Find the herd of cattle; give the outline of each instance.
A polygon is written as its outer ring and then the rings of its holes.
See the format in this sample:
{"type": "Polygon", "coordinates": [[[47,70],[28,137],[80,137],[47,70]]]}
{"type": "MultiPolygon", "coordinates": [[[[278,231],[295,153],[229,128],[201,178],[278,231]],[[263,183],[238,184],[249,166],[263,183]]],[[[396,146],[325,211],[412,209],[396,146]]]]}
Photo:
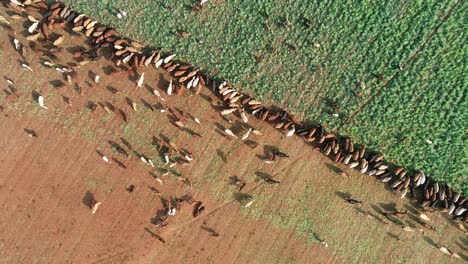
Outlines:
{"type": "MultiPolygon", "coordinates": [[[[49,5],[39,0],[28,0],[20,2],[16,0],[10,0],[10,6],[27,12],[36,11],[45,15],[43,21],[35,21],[31,18],[30,38],[38,38],[37,34],[42,34],[45,39],[49,39],[51,29],[71,26],[71,31],[83,33],[92,40],[93,48],[90,52],[78,54],[93,59],[98,59],[97,50],[102,49],[110,50],[109,59],[114,61],[118,65],[124,65],[132,69],[134,75],[137,68],[153,66],[157,68],[162,68],[170,74],[172,78],[167,88],[167,94],[180,94],[188,90],[194,90],[197,94],[203,86],[209,87],[224,103],[222,115],[238,114],[244,123],[248,122],[247,113],[271,124],[276,128],[284,132],[285,137],[296,135],[302,138],[337,163],[342,163],[363,173],[375,177],[386,184],[403,198],[409,193],[424,207],[438,208],[447,212],[453,219],[468,222],[467,199],[446,184],[437,181],[428,176],[421,170],[413,172],[384,161],[384,154],[367,151],[365,145],[358,146],[349,138],[344,138],[328,132],[322,125],[312,126],[304,124],[285,111],[268,108],[254,98],[235,90],[233,86],[226,81],[217,81],[204,74],[198,69],[187,63],[174,60],[175,54],[163,52],[159,50],[147,51],[144,46],[134,41],[116,35],[116,30],[99,24],[98,21],[77,12],[59,2],[49,5]]],[[[144,80],[144,73],[137,78],[137,85],[141,86],[144,80]]],[[[236,136],[230,131],[224,131],[229,135],[236,136]]],[[[155,89],[155,95],[160,96],[155,89]]],[[[61,41],[57,39],[53,42],[61,41]]]]}

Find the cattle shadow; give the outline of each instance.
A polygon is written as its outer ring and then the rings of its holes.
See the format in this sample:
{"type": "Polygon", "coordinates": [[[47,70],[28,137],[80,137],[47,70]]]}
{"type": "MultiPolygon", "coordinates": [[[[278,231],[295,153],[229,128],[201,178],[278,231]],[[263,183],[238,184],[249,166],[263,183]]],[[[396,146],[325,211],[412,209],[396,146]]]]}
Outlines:
{"type": "Polygon", "coordinates": [[[169,170],[170,174],[171,174],[177,177],[181,177],[182,175],[182,174],[174,170],[169,170]]]}
{"type": "Polygon", "coordinates": [[[154,110],[153,106],[148,102],[144,99],[142,98],[140,99],[144,106],[146,107],[153,112],[154,110]]]}
{"type": "Polygon", "coordinates": [[[145,83],[144,86],[147,91],[152,95],[155,96],[154,92],[152,91],[154,90],[150,85],[145,83]]]}
{"type": "Polygon", "coordinates": [[[237,187],[239,192],[245,187],[246,183],[240,179],[236,176],[230,176],[229,179],[228,184],[232,186],[236,186],[237,187]]]}
{"type": "MultiPolygon", "coordinates": [[[[468,250],[468,248],[464,246],[460,243],[457,240],[455,243],[463,252],[467,252],[468,250]]],[[[457,254],[459,254],[461,258],[465,260],[466,261],[468,260],[468,256],[462,253],[457,252],[457,254]]]]}
{"type": "Polygon", "coordinates": [[[62,99],[67,105],[71,105],[71,101],[70,98],[64,95],[62,95],[62,99]]]}
{"type": "Polygon", "coordinates": [[[105,103],[99,102],[96,103],[102,108],[107,111],[106,108],[107,107],[103,104],[105,103]]]}
{"type": "Polygon", "coordinates": [[[166,107],[165,107],[160,103],[162,102],[158,102],[154,104],[153,107],[158,110],[160,111],[167,110],[166,107]]]}
{"type": "Polygon", "coordinates": [[[278,151],[278,148],[274,146],[270,145],[264,145],[263,150],[263,154],[256,154],[256,157],[263,161],[268,160],[272,157],[274,151],[278,151]]]}
{"type": "Polygon", "coordinates": [[[214,124],[218,130],[219,128],[220,131],[224,131],[225,129],[225,128],[222,124],[218,122],[214,122],[214,124]]]}
{"type": "Polygon", "coordinates": [[[132,184],[130,185],[129,186],[125,188],[129,193],[132,193],[135,189],[135,185],[132,184]]]}
{"type": "Polygon", "coordinates": [[[127,151],[116,142],[111,140],[108,140],[108,144],[115,150],[119,153],[125,156],[126,157],[130,156],[129,155],[127,151]]]}
{"type": "Polygon", "coordinates": [[[87,191],[82,199],[82,203],[90,209],[91,209],[96,202],[97,202],[93,194],[89,191],[87,191]]]}
{"type": "Polygon", "coordinates": [[[214,123],[216,127],[215,132],[217,133],[229,141],[231,140],[231,138],[227,136],[224,132],[225,128],[223,125],[218,122],[214,122],[214,123]]]}
{"type": "Polygon", "coordinates": [[[80,57],[76,57],[75,58],[75,53],[79,52],[81,53],[86,51],[86,49],[82,46],[70,46],[72,47],[68,47],[64,49],[72,55],[74,55],[73,57],[76,59],[77,59],[80,57]]]}
{"type": "Polygon", "coordinates": [[[155,225],[162,225],[167,220],[168,214],[167,216],[167,212],[169,209],[169,204],[167,199],[161,197],[160,199],[163,207],[163,209],[161,209],[157,210],[155,215],[154,217],[150,219],[150,223],[154,224],[155,225]]]}
{"type": "Polygon", "coordinates": [[[195,131],[187,127],[180,127],[180,126],[176,124],[176,119],[172,118],[168,116],[168,117],[170,120],[170,124],[171,124],[176,128],[182,131],[187,133],[191,136],[197,137],[200,138],[202,137],[202,135],[195,131]]]}
{"type": "Polygon", "coordinates": [[[127,115],[123,110],[119,108],[118,110],[122,118],[122,119],[126,124],[128,121],[128,119],[127,115]]]}
{"type": "MultiPolygon", "coordinates": [[[[370,205],[372,209],[380,215],[384,216],[387,220],[395,224],[400,226],[404,226],[403,222],[398,219],[397,217],[389,213],[384,212],[382,209],[386,210],[387,211],[396,211],[396,206],[394,203],[390,203],[388,204],[384,204],[384,206],[380,207],[374,204],[372,204],[370,205]]],[[[381,205],[383,204],[381,203],[380,203],[381,205]]]]}
{"type": "Polygon", "coordinates": [[[149,172],[149,175],[154,179],[158,179],[159,178],[156,173],[152,172],[149,172]]]}
{"type": "Polygon", "coordinates": [[[163,243],[165,243],[165,240],[160,236],[153,232],[147,228],[145,226],[144,230],[149,233],[152,237],[156,238],[163,243]]]}
{"type": "Polygon", "coordinates": [[[269,184],[278,184],[281,182],[276,180],[274,180],[272,175],[262,172],[258,171],[254,174],[258,177],[254,180],[257,182],[259,181],[257,180],[262,180],[269,184]]]}
{"type": "Polygon", "coordinates": [[[424,241],[425,241],[430,245],[438,249],[440,247],[436,244],[434,240],[427,236],[423,236],[424,241]]]}
{"type": "Polygon", "coordinates": [[[86,105],[86,108],[94,112],[97,108],[97,104],[90,100],[86,103],[85,107],[86,105]]]}
{"type": "Polygon", "coordinates": [[[126,140],[122,137],[118,138],[121,140],[122,144],[124,144],[129,150],[133,150],[133,146],[126,140]]]}
{"type": "Polygon", "coordinates": [[[148,185],[148,187],[147,185],[148,189],[154,193],[159,194],[161,193],[158,189],[152,186],[148,185]]]}
{"type": "MultiPolygon", "coordinates": [[[[78,66],[79,65],[73,62],[67,62],[66,65],[72,68],[73,68],[78,66]]],[[[72,77],[74,77],[73,75],[72,77]]]]}
{"type": "MultiPolygon", "coordinates": [[[[14,41],[15,38],[12,35],[8,34],[9,40],[9,42],[11,46],[14,50],[18,52],[18,54],[23,58],[21,59],[26,60],[26,58],[24,56],[24,45],[21,43],[20,42],[19,50],[16,50],[16,47],[14,41]]],[[[24,36],[29,34],[27,32],[26,30],[26,34],[23,33],[24,36]]],[[[5,23],[1,23],[2,25],[5,23]]],[[[20,63],[22,63],[21,61],[20,63]]]]}
{"type": "Polygon", "coordinates": [[[11,95],[16,95],[17,91],[17,89],[11,85],[8,85],[9,93],[13,94],[11,95]]]}
{"type": "Polygon", "coordinates": [[[220,149],[217,149],[216,152],[217,156],[225,163],[227,163],[227,157],[225,153],[220,149]]]}
{"type": "Polygon", "coordinates": [[[218,237],[220,236],[219,233],[218,233],[213,229],[209,227],[204,226],[200,226],[201,228],[202,229],[206,231],[211,235],[209,236],[218,237]]]}
{"type": "Polygon", "coordinates": [[[32,90],[31,94],[32,98],[35,102],[37,102],[40,95],[37,91],[33,90],[32,90]]]}
{"type": "Polygon", "coordinates": [[[384,213],[380,207],[374,204],[372,204],[370,205],[373,210],[379,214],[383,215],[384,213]]]}
{"type": "Polygon", "coordinates": [[[126,103],[131,107],[129,108],[133,109],[133,100],[128,97],[125,97],[125,98],[126,103]]]}
{"type": "Polygon", "coordinates": [[[468,251],[468,247],[465,246],[461,243],[457,241],[455,241],[455,243],[458,247],[464,251],[468,251]]]}
{"type": "MultiPolygon", "coordinates": [[[[157,84],[158,89],[162,90],[163,91],[167,94],[167,89],[169,85],[170,81],[169,81],[164,78],[164,74],[160,73],[162,74],[159,74],[159,79],[157,80],[159,80],[157,84]]],[[[173,84],[174,86],[174,83],[173,84]]]]}
{"type": "Polygon", "coordinates": [[[358,207],[355,207],[355,210],[359,213],[364,214],[365,215],[370,213],[366,211],[365,211],[362,209],[358,207]]]}
{"type": "Polygon", "coordinates": [[[209,103],[211,103],[213,100],[211,97],[203,93],[200,93],[199,95],[201,98],[209,103]]]}
{"type": "Polygon", "coordinates": [[[90,70],[88,72],[88,78],[94,83],[96,76],[98,76],[94,71],[90,70]]]}
{"type": "MultiPolygon", "coordinates": [[[[10,32],[14,32],[14,30],[11,26],[4,23],[0,23],[0,27],[1,27],[6,31],[10,32]]],[[[1,2],[5,5],[4,1],[1,2]]]]}
{"type": "Polygon", "coordinates": [[[113,94],[115,94],[119,92],[119,90],[114,87],[110,85],[108,85],[107,84],[106,89],[113,94]]]}
{"type": "Polygon", "coordinates": [[[410,220],[414,221],[415,222],[419,223],[419,217],[418,219],[417,215],[413,214],[409,212],[409,213],[406,214],[410,220]]]}
{"type": "Polygon", "coordinates": [[[336,193],[335,191],[335,195],[336,195],[342,199],[345,200],[351,198],[351,194],[342,192],[341,191],[337,191],[336,193]]]}
{"type": "Polygon", "coordinates": [[[110,65],[106,65],[108,66],[103,66],[102,69],[104,73],[104,74],[109,75],[113,74],[119,71],[114,67],[110,65]]]}
{"type": "Polygon", "coordinates": [[[3,75],[4,80],[8,82],[8,83],[11,82],[13,83],[13,80],[9,78],[5,75],[3,75]]]}
{"type": "Polygon", "coordinates": [[[415,228],[418,226],[416,225],[411,221],[409,220],[405,220],[405,222],[409,227],[414,229],[415,228]]]}
{"type": "Polygon", "coordinates": [[[314,231],[312,234],[313,239],[316,241],[320,242],[324,242],[325,240],[323,239],[314,231]]]}
{"type": "Polygon", "coordinates": [[[468,261],[468,255],[466,255],[462,253],[457,253],[459,256],[460,254],[460,256],[464,261],[468,261]]]}
{"type": "Polygon", "coordinates": [[[115,108],[116,109],[114,105],[109,102],[105,101],[107,102],[104,102],[104,105],[108,107],[112,112],[115,112],[115,108]]]}
{"type": "MultiPolygon", "coordinates": [[[[130,82],[135,83],[137,82],[138,78],[136,74],[136,70],[135,68],[131,68],[126,71],[127,73],[127,78],[130,82]]],[[[130,62],[129,61],[129,65],[131,62],[133,66],[133,57],[130,62]]]]}
{"type": "Polygon", "coordinates": [[[397,203],[379,203],[379,206],[386,211],[397,211],[396,204],[397,203]]]}
{"type": "Polygon", "coordinates": [[[462,245],[468,246],[468,239],[463,237],[460,237],[460,241],[464,244],[462,245]]]}
{"type": "Polygon", "coordinates": [[[377,215],[369,211],[366,211],[358,207],[354,207],[356,211],[357,212],[365,216],[369,216],[371,217],[380,223],[383,224],[387,225],[388,223],[386,222],[381,218],[377,215]]]}
{"type": "Polygon", "coordinates": [[[9,90],[5,89],[3,89],[3,92],[8,96],[13,95],[9,90]]]}
{"type": "Polygon", "coordinates": [[[243,141],[245,145],[252,149],[254,149],[260,144],[252,140],[248,139],[247,139],[243,141]]]}
{"type": "Polygon", "coordinates": [[[249,126],[244,123],[242,123],[238,121],[233,121],[235,122],[231,125],[230,130],[235,134],[239,134],[244,131],[245,131],[245,130],[246,125],[248,130],[249,126]]]}
{"type": "Polygon", "coordinates": [[[185,115],[184,111],[177,107],[172,108],[176,110],[174,111],[177,111],[177,115],[176,118],[181,119],[179,120],[185,121],[184,118],[185,120],[185,115]]]}
{"type": "Polygon", "coordinates": [[[161,197],[160,200],[164,210],[165,210],[166,213],[169,210],[170,206],[170,201],[165,198],[161,197]]]}
{"type": "Polygon", "coordinates": [[[255,174],[259,179],[267,181],[265,180],[267,180],[272,178],[273,177],[269,174],[262,172],[258,171],[256,172],[255,173],[255,174]]]}
{"type": "Polygon", "coordinates": [[[81,95],[82,91],[81,85],[80,87],[78,84],[79,83],[75,83],[73,87],[73,88],[77,93],[81,95]]]}
{"type": "Polygon", "coordinates": [[[152,140],[151,144],[154,146],[159,146],[159,140],[156,136],[152,136],[152,140]]]}
{"type": "MultiPolygon", "coordinates": [[[[217,99],[211,99],[207,100],[209,103],[209,105],[214,112],[218,113],[223,110],[222,109],[226,107],[222,102],[217,99]]],[[[229,118],[228,120],[224,115],[220,115],[223,120],[227,122],[229,122],[229,118]]],[[[209,97],[205,95],[204,94],[205,98],[210,98],[209,97]]]]}
{"type": "Polygon", "coordinates": [[[392,238],[398,241],[400,241],[401,240],[399,236],[390,232],[387,232],[387,235],[392,238]]]}
{"type": "Polygon", "coordinates": [[[234,175],[235,176],[231,176],[227,179],[229,179],[228,184],[231,185],[237,185],[237,183],[241,181],[240,178],[234,175]]]}
{"type": "Polygon", "coordinates": [[[111,158],[120,168],[127,169],[127,166],[119,160],[117,158],[113,157],[111,158]]]}
{"type": "Polygon", "coordinates": [[[169,144],[170,140],[170,139],[163,134],[161,133],[159,133],[159,137],[166,143],[169,144]]]}
{"type": "Polygon", "coordinates": [[[413,214],[418,214],[419,212],[416,208],[408,204],[406,204],[404,205],[405,209],[406,209],[413,214]]]}
{"type": "Polygon", "coordinates": [[[336,166],[329,163],[326,163],[327,168],[331,171],[338,174],[342,172],[343,172],[340,168],[336,166]]]}
{"type": "Polygon", "coordinates": [[[26,128],[23,129],[28,135],[32,135],[33,137],[37,137],[37,132],[36,134],[35,130],[26,128]]]}
{"type": "Polygon", "coordinates": [[[241,204],[246,204],[248,201],[252,199],[252,195],[245,193],[240,192],[237,192],[233,193],[233,199],[241,204]]]}

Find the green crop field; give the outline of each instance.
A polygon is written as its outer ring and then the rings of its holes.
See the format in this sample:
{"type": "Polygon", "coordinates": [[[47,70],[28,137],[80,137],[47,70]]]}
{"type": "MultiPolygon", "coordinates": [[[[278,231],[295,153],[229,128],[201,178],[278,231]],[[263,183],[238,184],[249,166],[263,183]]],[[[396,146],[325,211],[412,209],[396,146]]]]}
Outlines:
{"type": "Polygon", "coordinates": [[[417,169],[422,169],[435,178],[446,181],[468,194],[466,160],[468,149],[465,129],[468,124],[465,69],[467,59],[465,19],[467,4],[462,1],[361,1],[357,2],[325,1],[209,1],[200,11],[193,11],[196,1],[115,1],[67,0],[74,8],[117,28],[124,35],[177,54],[179,59],[187,60],[212,75],[232,81],[235,86],[273,104],[283,107],[304,118],[324,123],[327,128],[348,135],[385,153],[393,162],[417,169]],[[121,21],[115,16],[115,9],[127,10],[129,17],[121,21]]]}
{"type": "Polygon", "coordinates": [[[466,86],[468,79],[466,75],[466,35],[463,31],[464,12],[460,9],[453,12],[424,50],[409,64],[407,69],[393,79],[385,89],[349,123],[340,131],[357,136],[360,141],[368,143],[377,148],[382,148],[392,160],[397,160],[407,166],[418,168],[424,168],[439,179],[450,182],[458,189],[467,190],[467,172],[466,168],[467,158],[467,142],[465,132],[468,122],[466,92],[466,86]]]}

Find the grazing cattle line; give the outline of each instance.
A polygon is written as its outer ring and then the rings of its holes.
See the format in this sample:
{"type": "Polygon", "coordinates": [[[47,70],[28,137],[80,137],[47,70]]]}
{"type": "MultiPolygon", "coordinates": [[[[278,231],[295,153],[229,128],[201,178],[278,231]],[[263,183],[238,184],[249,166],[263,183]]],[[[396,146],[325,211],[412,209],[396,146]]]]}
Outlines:
{"type": "MultiPolygon", "coordinates": [[[[358,146],[349,137],[342,137],[326,131],[322,124],[314,125],[304,124],[282,109],[267,108],[262,103],[247,95],[238,91],[227,81],[210,78],[199,69],[188,63],[174,60],[176,55],[169,52],[164,52],[158,49],[149,49],[134,41],[116,35],[116,30],[99,24],[98,21],[77,12],[59,2],[48,5],[42,1],[28,1],[23,3],[16,1],[9,1],[12,7],[28,12],[38,11],[44,15],[43,21],[35,21],[31,16],[27,17],[32,24],[28,27],[29,37],[37,39],[36,31],[40,31],[45,39],[50,40],[51,29],[69,26],[73,32],[85,34],[93,42],[93,50],[76,55],[77,57],[88,58],[94,61],[99,59],[98,50],[106,49],[111,51],[108,58],[127,71],[130,75],[135,76],[139,68],[152,65],[156,68],[162,68],[172,76],[166,91],[168,95],[181,94],[189,90],[198,95],[202,87],[210,87],[212,92],[223,101],[220,113],[223,117],[238,114],[244,123],[243,128],[246,132],[241,136],[241,140],[246,140],[251,132],[256,132],[248,123],[246,112],[284,132],[284,137],[299,136],[312,146],[337,163],[342,163],[361,172],[370,176],[374,176],[384,183],[388,183],[390,188],[402,198],[409,194],[424,207],[441,208],[450,215],[453,219],[468,222],[467,199],[459,192],[453,191],[448,184],[439,182],[426,175],[422,170],[412,171],[385,161],[383,154],[373,151],[368,151],[365,145],[358,146]]],[[[181,129],[189,130],[184,123],[184,118],[169,108],[175,117],[174,124],[181,129]]],[[[67,76],[67,80],[77,74],[73,69],[61,68],[55,68],[67,76]]],[[[205,209],[200,201],[194,208],[193,215],[198,216],[205,209]]],[[[223,129],[222,133],[234,139],[240,138],[231,129],[223,129]]],[[[271,163],[276,157],[289,157],[285,154],[278,151],[272,153],[271,163]]],[[[141,87],[144,82],[144,72],[137,78],[136,87],[141,87]]],[[[38,103],[42,108],[46,109],[43,96],[39,95],[37,99],[38,103]]],[[[63,40],[63,35],[53,40],[54,46],[59,46],[63,40]]],[[[193,159],[190,153],[182,153],[187,163],[193,159]]],[[[279,184],[279,181],[266,177],[265,182],[271,184],[279,184]]],[[[15,39],[14,43],[16,50],[20,53],[22,45],[15,39]]],[[[22,67],[29,71],[33,71],[29,64],[23,63],[22,67]]],[[[151,161],[142,156],[141,160],[146,164],[152,165],[151,161]]],[[[169,153],[165,157],[167,164],[172,161],[169,153]]],[[[182,154],[174,146],[168,143],[176,153],[182,154]]],[[[132,109],[137,111],[136,104],[131,102],[132,109]]],[[[99,83],[99,76],[96,75],[94,81],[99,83]]],[[[158,91],[154,91],[155,95],[162,98],[158,91]]],[[[52,63],[49,67],[56,67],[52,63]]]]}

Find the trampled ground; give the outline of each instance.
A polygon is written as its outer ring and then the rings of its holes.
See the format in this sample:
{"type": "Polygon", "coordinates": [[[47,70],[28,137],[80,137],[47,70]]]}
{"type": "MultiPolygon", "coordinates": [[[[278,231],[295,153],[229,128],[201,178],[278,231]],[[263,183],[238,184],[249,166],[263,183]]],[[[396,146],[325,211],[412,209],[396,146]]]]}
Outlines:
{"type": "MultiPolygon", "coordinates": [[[[117,262],[142,263],[332,263],[449,263],[461,261],[444,255],[434,245],[441,244],[458,253],[466,260],[468,242],[464,233],[439,213],[428,214],[436,230],[410,233],[402,230],[401,225],[419,228],[415,209],[407,199],[398,199],[373,178],[336,165],[296,137],[287,139],[272,128],[251,118],[250,124],[261,131],[264,136],[251,136],[259,144],[254,150],[239,140],[229,140],[217,132],[218,127],[239,127],[237,117],[230,117],[232,124],[221,118],[209,102],[215,100],[205,88],[199,96],[188,94],[168,97],[162,89],[167,85],[168,76],[153,69],[145,70],[147,86],[158,89],[166,100],[161,102],[145,87],[137,89],[134,80],[125,71],[115,75],[107,75],[112,64],[104,59],[77,68],[78,75],[70,85],[56,69],[44,67],[39,61],[44,58],[65,65],[73,61],[70,55],[77,45],[85,47],[84,38],[59,32],[65,36],[64,50],[53,59],[26,49],[25,59],[35,71],[31,73],[19,67],[23,58],[14,51],[9,35],[28,43],[20,34],[2,28],[0,61],[12,61],[0,67],[0,75],[13,80],[15,84],[10,86],[3,80],[5,89],[0,99],[0,172],[0,254],[2,262],[29,263],[113,263],[117,262]],[[205,213],[196,218],[191,217],[192,207],[184,202],[175,216],[170,218],[166,227],[159,228],[152,223],[152,218],[163,208],[162,200],[188,194],[206,205],[205,213]],[[153,144],[153,136],[158,140],[166,137],[181,148],[188,148],[196,159],[188,165],[171,168],[168,176],[161,176],[167,168],[153,144]],[[168,112],[160,113],[162,104],[201,119],[201,126],[187,118],[188,127],[202,136],[196,137],[171,125],[168,112]],[[253,205],[246,209],[238,200],[240,195],[236,187],[229,184],[231,176],[237,176],[247,183],[241,193],[253,196],[253,205]],[[261,159],[267,146],[275,146],[291,156],[272,164],[265,164],[261,159]],[[387,221],[379,212],[395,208],[410,211],[397,225],[387,221]],[[82,199],[89,190],[103,204],[93,216],[82,199]],[[117,111],[109,113],[99,106],[93,111],[88,108],[90,100],[96,105],[110,103],[117,111]],[[43,94],[48,110],[40,108],[33,98],[33,92],[43,94]],[[115,160],[110,164],[105,163],[96,150],[125,164],[126,169],[120,168],[115,160]],[[362,206],[353,206],[342,201],[348,195],[364,201],[362,206]],[[156,169],[142,163],[137,155],[144,155],[155,161],[156,169]],[[276,185],[266,184],[261,178],[266,173],[282,183],[276,185]],[[24,132],[24,128],[36,130],[38,138],[31,138],[24,132]],[[219,237],[210,236],[202,227],[211,228],[219,233],[219,237]],[[128,157],[116,152],[116,144],[129,153],[128,157]],[[137,113],[132,110],[126,98],[137,103],[137,113]],[[185,185],[177,176],[189,178],[191,186],[185,185]],[[126,113],[129,122],[124,122],[117,108],[126,113]],[[137,187],[131,194],[124,189],[132,184],[137,187]],[[98,84],[93,83],[95,73],[102,77],[98,84]],[[124,142],[128,142],[136,152],[132,152],[124,142]],[[70,99],[71,107],[64,100],[64,96],[70,99]],[[340,176],[340,171],[347,173],[349,177],[340,176]],[[119,90],[115,95],[109,86],[119,90]],[[155,176],[162,180],[162,185],[155,180],[155,176]],[[318,241],[325,240],[327,248],[318,241]],[[148,187],[156,188],[159,195],[148,187]]],[[[12,26],[19,33],[19,22],[13,22],[12,26]]]]}

